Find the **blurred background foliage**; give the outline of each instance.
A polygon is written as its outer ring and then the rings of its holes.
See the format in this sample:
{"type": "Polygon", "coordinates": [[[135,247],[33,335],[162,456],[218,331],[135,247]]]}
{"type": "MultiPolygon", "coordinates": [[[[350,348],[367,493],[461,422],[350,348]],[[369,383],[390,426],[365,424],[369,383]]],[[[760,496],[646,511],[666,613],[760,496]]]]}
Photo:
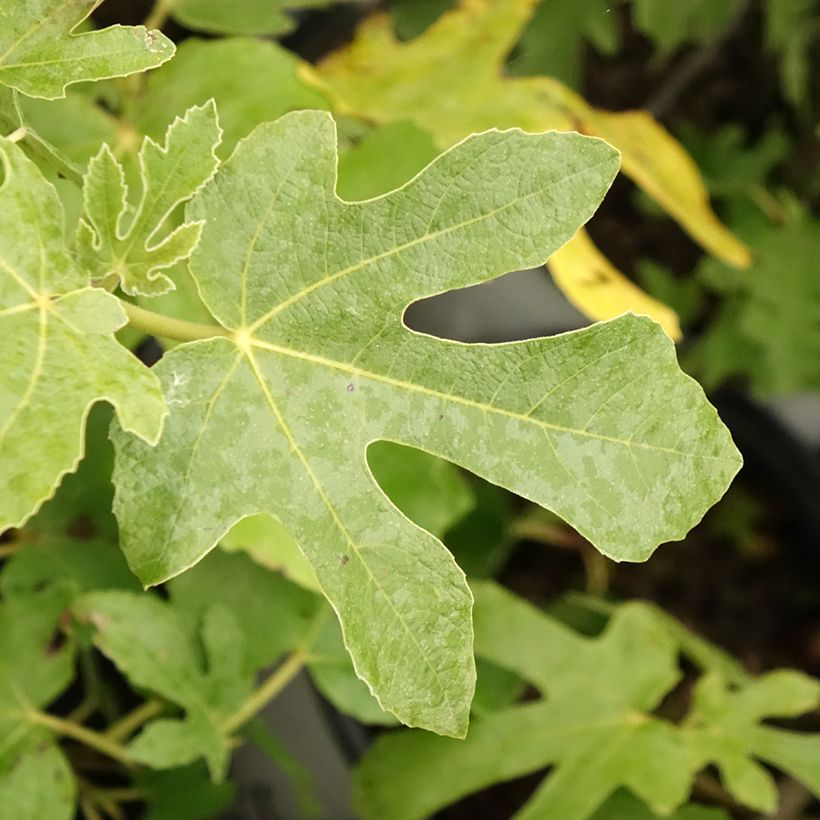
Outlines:
{"type": "MultiPolygon", "coordinates": [[[[160,25],[179,45],[175,59],[148,75],[74,88],[63,102],[22,101],[22,118],[80,169],[103,141],[111,144],[138,193],[135,157],[143,134],[159,139],[177,114],[214,96],[224,129],[223,158],[254,126],[297,108],[324,108],[336,115],[340,137],[339,195],[352,200],[374,196],[402,184],[445,147],[478,127],[572,128],[607,137],[623,151],[625,171],[572,252],[547,264],[561,291],[550,287],[547,268],[483,293],[449,295],[409,309],[408,322],[419,329],[472,342],[562,331],[630,309],[654,315],[677,341],[683,366],[707,388],[745,456],[746,466],[731,490],[684,542],[661,549],[646,565],[614,565],[559,520],[441,461],[385,442],[372,446],[368,457],[379,482],[406,515],[442,538],[467,574],[492,598],[492,578],[548,612],[549,618],[581,635],[598,635],[625,599],[644,598],[683,658],[681,681],[669,683],[660,711],[673,720],[691,707],[696,669],[744,686],[748,675],[784,665],[820,676],[820,403],[820,81],[820,11],[812,0],[403,0],[333,5],[321,1],[109,0],[95,11],[93,22],[160,25]],[[681,623],[720,647],[699,641],[681,623]]],[[[202,615],[215,597],[238,617],[251,670],[269,664],[312,632],[309,677],[328,702],[369,727],[393,725],[355,676],[335,623],[296,544],[276,521],[262,517],[241,522],[213,555],[161,591],[156,604],[180,618],[195,649],[202,615]],[[275,639],[262,625],[277,623],[275,639]]],[[[117,537],[110,511],[110,450],[96,446],[25,533],[27,541],[2,543],[4,606],[50,584],[68,584],[70,597],[96,588],[138,595],[119,554],[106,549],[117,537]]],[[[230,786],[209,783],[202,765],[138,775],[143,817],[217,817],[233,800],[230,786]]],[[[786,776],[775,783],[784,802],[778,815],[710,774],[695,784],[696,805],[678,810],[676,820],[820,817],[813,794],[786,776]]],[[[78,641],[81,675],[57,704],[68,713],[93,700],[93,712],[113,720],[141,699],[86,638],[78,641]]],[[[488,640],[481,658],[474,714],[481,719],[532,699],[539,672],[498,661],[505,648],[488,640]]],[[[420,793],[427,747],[434,739],[395,757],[395,768],[380,776],[371,754],[358,777],[359,798],[372,816],[390,817],[398,772],[420,793]]],[[[507,817],[531,796],[551,760],[543,758],[534,777],[489,776],[480,786],[512,777],[513,782],[457,803],[440,817],[507,817]]],[[[289,776],[301,817],[322,814],[309,775],[263,724],[251,724],[245,735],[289,776]]],[[[183,263],[173,273],[178,290],[151,302],[154,309],[200,321],[208,318],[183,263]]],[[[618,790],[595,819],[655,817],[633,794],[618,790]]],[[[71,225],[80,207],[79,191],[45,153],[40,159],[63,196],[71,225]]],[[[351,761],[381,730],[356,726],[351,761]]],[[[126,337],[148,362],[161,353],[154,340],[126,337]]],[[[12,793],[29,773],[0,782],[0,796],[12,793]]],[[[530,635],[521,657],[537,655],[539,642],[530,635]]],[[[816,730],[816,713],[789,725],[816,730]]],[[[105,412],[95,411],[90,430],[106,428],[105,412]]],[[[728,697],[699,683],[702,699],[728,697]]]]}

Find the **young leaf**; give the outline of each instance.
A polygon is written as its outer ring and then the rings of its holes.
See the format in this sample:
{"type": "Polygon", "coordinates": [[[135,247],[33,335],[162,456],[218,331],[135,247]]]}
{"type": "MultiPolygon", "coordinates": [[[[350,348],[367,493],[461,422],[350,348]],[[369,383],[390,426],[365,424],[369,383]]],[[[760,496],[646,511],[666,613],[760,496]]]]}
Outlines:
{"type": "Polygon", "coordinates": [[[158,364],[172,410],[165,435],[156,449],[116,432],[115,505],[128,562],[144,583],[158,583],[193,565],[240,517],[266,511],[286,524],[313,565],[320,585],[338,613],[356,668],[386,708],[406,722],[462,736],[474,681],[469,618],[471,599],[462,575],[441,543],[397,512],[373,480],[364,455],[369,442],[383,438],[427,450],[553,509],[616,559],[644,559],[662,541],[681,537],[722,493],[740,463],[727,433],[697,386],[677,369],[672,345],[656,324],[631,316],[562,337],[502,345],[461,345],[409,332],[400,318],[412,300],[533,265],[567,239],[596,207],[616,171],[617,156],[605,143],[573,134],[492,132],[466,140],[432,164],[403,189],[376,200],[347,205],[334,195],[335,135],[332,119],[318,112],[302,112],[261,127],[244,142],[191,207],[191,217],[208,219],[191,267],[204,301],[233,336],[179,346],[158,364]]]}
{"type": "MultiPolygon", "coordinates": [[[[474,131],[515,126],[528,131],[579,131],[604,138],[622,153],[623,171],[660,204],[702,246],[731,264],[746,266],[750,262],[747,248],[719,222],[709,205],[706,189],[692,160],[664,128],[645,111],[608,112],[591,107],[581,97],[551,77],[509,77],[504,71],[504,61],[534,10],[534,0],[515,0],[505,3],[483,0],[462,3],[409,43],[397,41],[387,15],[374,15],[359,28],[355,41],[315,67],[302,65],[302,76],[330,96],[337,108],[376,122],[412,121],[432,134],[442,149],[474,131]]],[[[574,300],[591,316],[600,317],[600,303],[596,306],[596,290],[584,282],[596,282],[594,260],[577,252],[578,259],[590,263],[583,276],[573,277],[574,300]]],[[[622,304],[633,295],[610,276],[610,289],[617,297],[606,318],[621,314],[622,304]]],[[[644,300],[633,308],[650,309],[653,303],[644,300]]]]}
{"type": "Polygon", "coordinates": [[[248,674],[273,663],[283,654],[303,645],[313,629],[323,604],[321,599],[250,560],[247,556],[227,554],[220,550],[215,550],[191,570],[173,579],[168,586],[175,611],[193,633],[207,611],[217,599],[232,612],[243,635],[248,674]]]}
{"type": "Polygon", "coordinates": [[[0,463],[4,464],[0,484],[0,530],[22,524],[53,491],[63,475],[76,467],[82,452],[84,422],[92,404],[103,399],[114,405],[122,426],[151,443],[158,439],[166,409],[158,378],[118,344],[113,335],[127,320],[117,300],[107,292],[87,287],[87,278],[76,266],[65,244],[62,207],[55,191],[17,146],[0,138],[0,162],[4,176],[0,192],[0,327],[6,346],[0,380],[0,463]],[[36,457],[32,457],[31,444],[36,441],[36,457]]]}
{"type": "MultiPolygon", "coordinates": [[[[748,277],[744,277],[737,292],[728,294],[722,312],[693,350],[693,360],[698,373],[714,384],[733,374],[745,375],[757,392],[766,395],[820,390],[820,279],[817,275],[817,260],[820,256],[820,222],[801,210],[784,225],[774,227],[757,216],[741,226],[753,241],[756,253],[755,261],[748,277]]],[[[726,269],[715,261],[701,265],[700,274],[716,279],[725,275],[726,269]]]]}
{"type": "Polygon", "coordinates": [[[81,223],[78,235],[78,252],[83,265],[98,280],[110,275],[117,276],[124,291],[132,295],[157,295],[174,288],[173,281],[160,272],[189,257],[199,241],[203,222],[185,222],[163,237],[162,232],[174,210],[197,193],[215,173],[218,163],[215,151],[221,137],[215,104],[212,100],[202,106],[189,109],[184,117],[176,119],[168,129],[162,147],[146,136],[139,154],[142,190],[140,204],[132,216],[130,212],[124,170],[106,144],[89,163],[84,182],[85,218],[81,223]]]}
{"type": "Polygon", "coordinates": [[[148,31],[143,27],[113,26],[104,30],[72,34],[72,30],[88,17],[101,0],[5,0],[0,15],[0,85],[10,86],[29,96],[51,99],[63,97],[67,86],[73,83],[123,76],[155,67],[170,59],[174,52],[174,44],[158,31],[148,31]]]}
{"type": "Polygon", "coordinates": [[[202,636],[208,667],[203,669],[193,639],[172,607],[152,595],[113,591],[89,593],[75,607],[78,616],[95,626],[94,643],[136,687],[147,689],[184,708],[187,715],[181,719],[161,718],[150,723],[128,746],[132,758],[155,768],[170,768],[185,765],[204,755],[214,780],[224,775],[229,754],[228,735],[223,722],[250,692],[252,679],[246,668],[245,647],[241,630],[230,612],[222,606],[211,607],[202,617],[202,636]]]}
{"type": "Polygon", "coordinates": [[[713,673],[701,678],[695,690],[693,710],[687,721],[689,732],[688,742],[702,765],[713,763],[717,766],[726,788],[740,803],[767,814],[774,813],[778,803],[778,791],[773,778],[755,757],[790,774],[816,794],[820,794],[820,744],[816,735],[797,734],[763,723],[764,719],[799,716],[815,708],[820,700],[820,683],[799,672],[785,670],[768,674],[734,692],[719,674],[713,673]]]}

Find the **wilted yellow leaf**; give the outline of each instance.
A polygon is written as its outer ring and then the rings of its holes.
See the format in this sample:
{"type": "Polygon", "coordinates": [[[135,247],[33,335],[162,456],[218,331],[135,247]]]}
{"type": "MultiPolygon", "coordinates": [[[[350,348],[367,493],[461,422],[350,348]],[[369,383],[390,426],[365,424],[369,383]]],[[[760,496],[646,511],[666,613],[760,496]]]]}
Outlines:
{"type": "MultiPolygon", "coordinates": [[[[573,130],[602,137],[621,151],[623,171],[650,195],[704,248],[729,263],[745,267],[749,262],[749,252],[742,242],[723,226],[709,206],[707,191],[695,164],[680,144],[645,111],[614,113],[596,110],[570,89],[550,77],[505,77],[504,62],[532,13],[537,0],[463,0],[457,8],[443,16],[421,36],[405,44],[396,39],[389,16],[375,14],[359,28],[355,41],[315,67],[302,65],[302,77],[329,94],[337,110],[377,122],[411,121],[430,132],[442,150],[470,134],[493,128],[519,127],[526,131],[573,130]]],[[[610,318],[628,308],[651,315],[673,334],[678,322],[669,309],[660,307],[608,263],[606,297],[586,284],[594,275],[577,275],[585,259],[602,258],[587,237],[586,245],[570,249],[558,263],[560,284],[576,304],[591,318],[610,318]]]]}
{"type": "Polygon", "coordinates": [[[650,296],[619,272],[594,244],[585,230],[581,228],[572,240],[550,257],[548,265],[555,281],[570,301],[590,318],[596,320],[604,320],[628,311],[650,316],[659,323],[673,340],[678,341],[683,337],[676,312],[650,296]]]}

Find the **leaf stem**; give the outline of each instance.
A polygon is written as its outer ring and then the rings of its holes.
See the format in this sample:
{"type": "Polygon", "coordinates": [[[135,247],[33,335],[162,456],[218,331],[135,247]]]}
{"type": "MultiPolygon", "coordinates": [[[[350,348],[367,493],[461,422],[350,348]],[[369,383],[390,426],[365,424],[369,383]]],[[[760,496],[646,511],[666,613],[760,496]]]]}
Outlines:
{"type": "Polygon", "coordinates": [[[223,723],[223,730],[227,733],[233,732],[258,713],[266,704],[277,696],[292,680],[304,665],[307,656],[304,651],[300,650],[290,655],[284,662],[280,664],[268,678],[252,693],[241,707],[223,723]]]}
{"type": "Polygon", "coordinates": [[[28,133],[26,126],[20,126],[14,131],[5,137],[7,140],[13,143],[17,143],[26,137],[28,133]]]}
{"type": "Polygon", "coordinates": [[[121,742],[127,738],[137,729],[150,719],[160,714],[164,708],[164,704],[156,699],[149,699],[124,716],[105,731],[104,736],[111,741],[121,742]]]}
{"type": "Polygon", "coordinates": [[[152,10],[144,22],[144,26],[149,30],[156,29],[161,29],[167,21],[171,13],[173,6],[173,0],[156,0],[152,10]]]}
{"type": "Polygon", "coordinates": [[[201,324],[174,318],[150,311],[120,299],[121,305],[127,315],[129,324],[133,327],[150,335],[182,341],[193,341],[231,335],[229,331],[218,325],[201,324]]]}
{"type": "Polygon", "coordinates": [[[47,713],[33,710],[28,716],[32,722],[50,729],[56,734],[70,738],[94,749],[116,760],[126,767],[133,767],[135,763],[125,748],[120,744],[95,731],[81,725],[47,713]]]}

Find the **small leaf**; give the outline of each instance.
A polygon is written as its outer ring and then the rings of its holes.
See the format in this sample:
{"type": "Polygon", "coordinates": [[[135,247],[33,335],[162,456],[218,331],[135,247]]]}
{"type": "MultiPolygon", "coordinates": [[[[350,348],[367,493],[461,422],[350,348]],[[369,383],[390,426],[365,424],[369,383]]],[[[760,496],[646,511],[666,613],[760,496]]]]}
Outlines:
{"type": "Polygon", "coordinates": [[[324,113],[302,112],[261,127],[243,143],[191,207],[191,217],[208,219],[191,267],[207,307],[234,335],[177,347],[158,364],[172,410],[166,433],[156,449],[116,432],[115,507],[128,562],[144,583],[158,583],[185,570],[207,553],[239,518],[263,512],[280,518],[313,565],[318,581],[338,613],[356,668],[385,708],[406,722],[462,736],[473,688],[469,593],[461,572],[437,539],[410,523],[379,490],[364,457],[368,444],[381,438],[417,447],[477,473],[555,510],[617,559],[643,559],[662,541],[680,537],[722,493],[740,464],[735,450],[700,389],[678,371],[672,345],[657,325],[631,315],[572,335],[504,345],[460,345],[408,331],[400,317],[412,300],[486,280],[548,257],[595,209],[616,170],[617,156],[603,142],[573,134],[492,132],[468,139],[438,159],[404,188],[380,199],[348,205],[334,195],[336,157],[333,121],[324,113]]]}
{"type": "Polygon", "coordinates": [[[0,159],[5,177],[0,188],[0,329],[7,342],[0,382],[0,460],[4,467],[0,479],[0,530],[22,524],[52,492],[64,474],[75,469],[82,454],[83,430],[89,408],[102,399],[114,405],[121,425],[147,441],[157,441],[166,409],[158,379],[115,340],[113,333],[125,324],[126,317],[116,298],[101,290],[86,287],[87,279],[76,266],[64,242],[63,212],[55,190],[17,146],[0,138],[0,159]],[[36,458],[31,454],[31,443],[36,441],[36,458]]]}
{"type": "Polygon", "coordinates": [[[816,735],[797,734],[763,723],[766,718],[799,716],[815,708],[820,702],[820,683],[801,673],[789,670],[769,673],[734,692],[718,673],[707,674],[699,681],[694,694],[694,707],[687,721],[689,746],[697,753],[701,766],[711,762],[717,766],[727,790],[742,804],[769,814],[777,808],[778,792],[773,778],[760,763],[754,761],[756,757],[794,776],[815,794],[820,794],[820,744],[816,735]]]}
{"type": "Polygon", "coordinates": [[[234,555],[216,549],[194,568],[169,582],[168,586],[175,611],[186,622],[192,634],[204,615],[217,600],[231,611],[243,635],[247,665],[245,671],[250,673],[273,663],[284,653],[295,649],[303,644],[317,618],[322,603],[321,599],[239,554],[234,555]]]}
{"type": "Polygon", "coordinates": [[[124,170],[106,144],[90,162],[84,181],[85,218],[81,223],[78,239],[78,250],[84,267],[98,280],[110,275],[118,276],[123,291],[132,295],[158,295],[174,288],[174,282],[160,272],[189,257],[199,241],[203,222],[186,222],[163,234],[175,209],[196,194],[214,174],[218,165],[215,151],[221,137],[215,105],[212,100],[201,107],[191,108],[168,128],[164,144],[160,145],[145,137],[139,156],[142,189],[140,202],[134,214],[130,212],[124,170]]]}
{"type": "Polygon", "coordinates": [[[29,96],[51,99],[63,97],[67,86],[73,83],[123,76],[155,67],[170,59],[174,52],[174,44],[158,31],[148,31],[143,27],[113,26],[103,30],[71,34],[72,30],[88,17],[101,0],[4,0],[4,7],[0,12],[0,85],[10,86],[29,96]]]}

